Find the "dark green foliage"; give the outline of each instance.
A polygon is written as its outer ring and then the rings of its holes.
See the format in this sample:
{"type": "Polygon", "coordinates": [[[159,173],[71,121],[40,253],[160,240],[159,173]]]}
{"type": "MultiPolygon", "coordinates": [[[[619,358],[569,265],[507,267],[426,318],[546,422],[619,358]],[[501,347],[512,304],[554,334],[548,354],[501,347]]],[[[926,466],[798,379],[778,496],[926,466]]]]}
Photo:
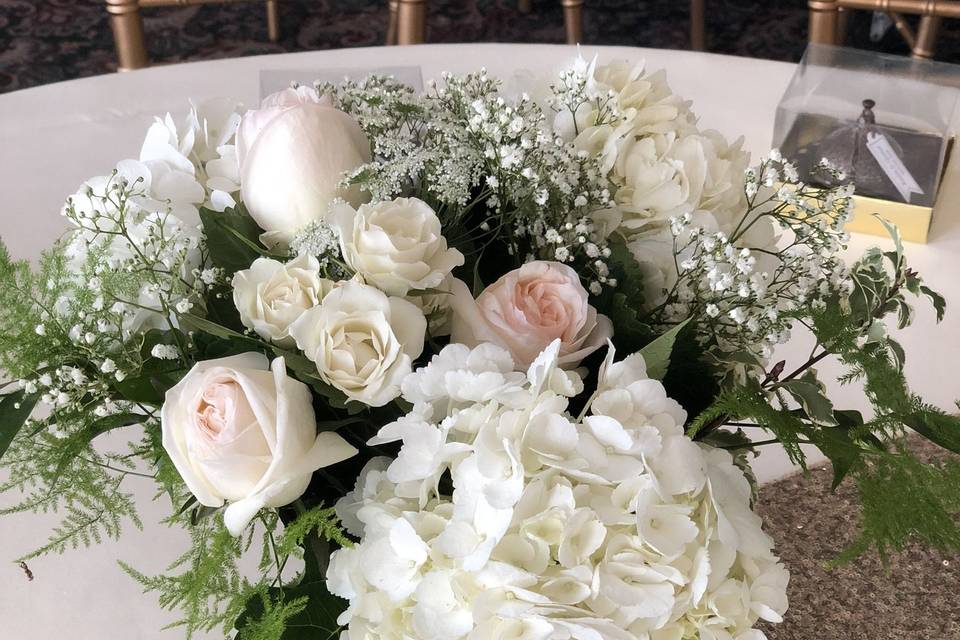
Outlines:
{"type": "Polygon", "coordinates": [[[272,586],[250,598],[235,624],[240,640],[298,640],[335,639],[341,630],[336,620],[346,607],[346,601],[330,594],[326,588],[323,568],[326,564],[330,541],[345,547],[352,544],[339,528],[334,510],[319,505],[296,515],[296,519],[286,525],[282,538],[276,543],[274,550],[277,558],[285,558],[303,551],[305,569],[295,584],[272,586]]]}
{"type": "Polygon", "coordinates": [[[652,341],[658,335],[644,319],[643,275],[636,260],[630,253],[622,238],[612,238],[609,244],[611,254],[607,261],[611,277],[617,280],[617,287],[604,287],[600,295],[593,297],[592,302],[599,312],[610,318],[616,331],[616,345],[619,352],[623,354],[632,353],[639,350],[652,341]]]}
{"type": "Polygon", "coordinates": [[[308,561],[308,569],[296,585],[284,587],[273,587],[257,594],[247,602],[247,606],[237,619],[236,626],[239,631],[237,637],[241,640],[336,640],[342,628],[336,622],[337,618],[346,608],[346,601],[328,593],[322,574],[317,573],[308,561]]]}
{"type": "Polygon", "coordinates": [[[905,425],[936,444],[955,453],[960,453],[960,417],[944,414],[934,410],[923,411],[921,410],[899,416],[905,425]]]}
{"type": "Polygon", "coordinates": [[[28,394],[24,391],[20,390],[4,396],[0,397],[0,457],[1,459],[31,413],[38,400],[38,394],[28,394]]]}
{"type": "MultiPolygon", "coordinates": [[[[214,265],[224,270],[227,275],[231,275],[237,271],[248,268],[257,257],[274,255],[262,245],[259,238],[263,231],[251,217],[243,206],[239,206],[220,213],[203,208],[199,211],[206,239],[206,245],[214,265]]],[[[286,256],[276,256],[282,258],[286,256]]]]}
{"type": "Polygon", "coordinates": [[[709,406],[720,392],[717,366],[707,360],[707,356],[697,340],[696,330],[692,323],[684,326],[677,336],[672,349],[669,365],[663,383],[671,398],[679,402],[690,416],[697,416],[709,406]]]}
{"type": "Polygon", "coordinates": [[[659,336],[647,344],[638,351],[643,357],[645,362],[648,376],[653,379],[662,380],[666,375],[672,360],[672,353],[679,334],[683,331],[687,323],[684,322],[675,326],[665,333],[659,336]]]}

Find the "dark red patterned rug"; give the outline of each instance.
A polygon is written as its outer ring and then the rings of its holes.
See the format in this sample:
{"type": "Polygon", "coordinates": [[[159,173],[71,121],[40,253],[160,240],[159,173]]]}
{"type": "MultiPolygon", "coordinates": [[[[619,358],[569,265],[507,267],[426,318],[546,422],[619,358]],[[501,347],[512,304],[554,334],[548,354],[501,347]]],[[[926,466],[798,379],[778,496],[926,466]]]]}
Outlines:
{"type": "MultiPolygon", "coordinates": [[[[274,44],[267,40],[264,6],[258,2],[144,10],[151,59],[158,63],[304,50],[379,45],[384,41],[388,0],[286,0],[281,3],[282,40],[274,44]]],[[[111,35],[103,0],[0,0],[0,92],[112,71],[115,64],[111,35]]],[[[798,60],[806,45],[806,0],[708,0],[708,38],[711,51],[782,60],[798,60]]],[[[430,17],[428,38],[430,42],[563,42],[564,35],[560,0],[535,0],[533,14],[520,14],[516,0],[429,0],[430,17]]],[[[688,48],[688,3],[684,0],[585,0],[585,43],[675,48],[688,48]]],[[[861,12],[853,22],[851,32],[855,45],[906,53],[906,48],[897,34],[890,32],[878,43],[868,42],[869,15],[861,12]]],[[[940,47],[939,58],[960,61],[960,23],[947,24],[940,47]]]]}

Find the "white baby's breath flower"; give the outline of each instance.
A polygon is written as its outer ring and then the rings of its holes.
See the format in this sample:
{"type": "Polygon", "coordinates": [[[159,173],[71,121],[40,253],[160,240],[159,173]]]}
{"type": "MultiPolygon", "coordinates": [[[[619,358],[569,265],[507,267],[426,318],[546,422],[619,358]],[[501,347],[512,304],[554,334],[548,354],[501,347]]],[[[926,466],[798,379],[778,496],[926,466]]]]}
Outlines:
{"type": "Polygon", "coordinates": [[[174,360],[178,359],[180,356],[180,352],[175,345],[157,344],[151,348],[151,355],[159,359],[174,360]]]}

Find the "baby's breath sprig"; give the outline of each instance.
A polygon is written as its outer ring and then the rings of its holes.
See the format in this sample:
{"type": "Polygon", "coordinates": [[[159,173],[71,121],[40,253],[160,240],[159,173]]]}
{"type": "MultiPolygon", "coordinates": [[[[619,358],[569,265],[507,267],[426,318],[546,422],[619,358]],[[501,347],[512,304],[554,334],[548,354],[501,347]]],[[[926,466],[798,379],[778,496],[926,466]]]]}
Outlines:
{"type": "MultiPolygon", "coordinates": [[[[852,187],[844,186],[826,189],[812,187],[800,181],[796,168],[775,152],[745,173],[746,210],[729,234],[696,226],[689,214],[670,220],[678,277],[661,304],[650,313],[656,324],[672,324],[692,316],[702,316],[700,340],[718,349],[720,353],[747,352],[764,359],[771,356],[775,345],[788,341],[793,322],[803,323],[811,310],[822,309],[828,300],[838,295],[844,300],[852,289],[849,270],[840,255],[849,237],[843,229],[851,214],[852,187]],[[772,233],[780,234],[780,243],[769,242],[772,233]]],[[[817,168],[839,177],[837,171],[823,162],[817,168]]]]}

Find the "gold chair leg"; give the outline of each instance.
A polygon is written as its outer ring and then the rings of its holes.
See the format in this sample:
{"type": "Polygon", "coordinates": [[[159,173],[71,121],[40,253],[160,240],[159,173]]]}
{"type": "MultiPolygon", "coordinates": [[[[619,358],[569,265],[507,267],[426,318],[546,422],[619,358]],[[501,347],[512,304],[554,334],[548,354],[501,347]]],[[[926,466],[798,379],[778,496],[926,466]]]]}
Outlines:
{"type": "Polygon", "coordinates": [[[691,48],[696,51],[706,51],[705,16],[705,0],[691,0],[690,5],[690,20],[691,48]]]}
{"type": "Polygon", "coordinates": [[[936,44],[939,28],[942,22],[942,18],[938,16],[928,15],[922,16],[917,30],[916,41],[912,49],[911,55],[915,58],[932,58],[935,53],[936,44]]]}
{"type": "Polygon", "coordinates": [[[892,20],[894,25],[909,47],[912,49],[916,46],[916,35],[911,26],[903,14],[895,12],[889,12],[888,14],[892,20]]]}
{"type": "Polygon", "coordinates": [[[386,45],[397,45],[398,15],[398,0],[389,0],[389,14],[386,38],[386,45]]]}
{"type": "Polygon", "coordinates": [[[520,13],[527,14],[532,11],[532,0],[518,0],[518,10],[520,13]]]}
{"type": "Polygon", "coordinates": [[[268,38],[271,42],[276,42],[280,39],[278,0],[266,0],[268,38]]]}
{"type": "Polygon", "coordinates": [[[425,42],[426,8],[425,0],[397,0],[397,44],[403,45],[412,44],[420,44],[425,42]]]}
{"type": "Polygon", "coordinates": [[[577,44],[582,42],[582,9],[584,0],[562,0],[567,43],[570,44],[577,44]]]}
{"type": "Polygon", "coordinates": [[[836,44],[838,35],[838,24],[839,20],[838,13],[839,6],[837,0],[808,0],[809,16],[809,42],[823,44],[836,44]]]}
{"type": "Polygon", "coordinates": [[[837,24],[836,45],[842,45],[846,42],[848,30],[848,25],[851,14],[851,10],[844,7],[839,7],[837,13],[837,24]]]}
{"type": "Polygon", "coordinates": [[[106,8],[109,16],[114,39],[119,71],[123,71],[141,68],[148,66],[148,62],[142,21],[137,0],[106,0],[106,8]]]}

